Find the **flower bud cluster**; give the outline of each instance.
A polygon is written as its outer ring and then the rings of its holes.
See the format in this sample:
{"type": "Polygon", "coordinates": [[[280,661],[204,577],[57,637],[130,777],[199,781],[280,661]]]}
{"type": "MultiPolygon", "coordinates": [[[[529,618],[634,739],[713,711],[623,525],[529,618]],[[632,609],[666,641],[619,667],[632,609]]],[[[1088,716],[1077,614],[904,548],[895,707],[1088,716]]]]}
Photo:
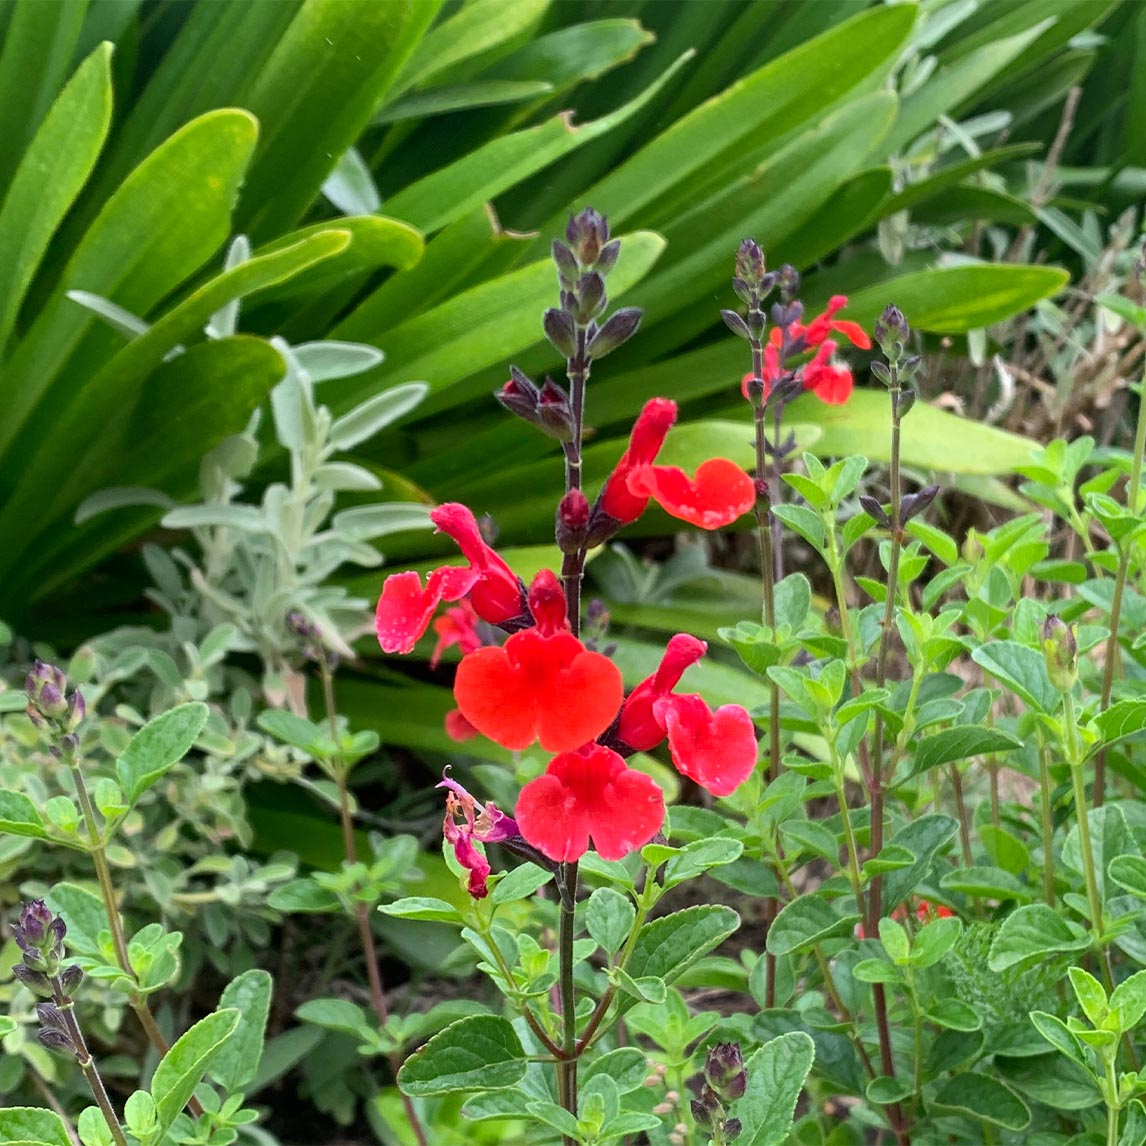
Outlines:
{"type": "Polygon", "coordinates": [[[59,667],[37,660],[25,679],[25,692],[28,700],[27,715],[37,727],[47,728],[56,740],[51,749],[52,753],[58,757],[72,759],[78,750],[76,730],[87,714],[83,694],[78,689],[67,693],[67,677],[59,667]]]}
{"type": "Polygon", "coordinates": [[[726,1106],[742,1097],[746,1091],[748,1079],[739,1043],[717,1044],[709,1050],[703,1072],[689,1079],[686,1085],[696,1096],[690,1104],[693,1117],[699,1129],[724,1142],[734,1141],[741,1133],[742,1125],[740,1120],[727,1114],[726,1106]]]}
{"type": "Polygon", "coordinates": [[[1077,641],[1073,627],[1063,622],[1058,616],[1048,615],[1041,629],[1041,642],[1048,675],[1053,686],[1061,693],[1067,693],[1072,690],[1078,678],[1077,641]]]}
{"type": "Polygon", "coordinates": [[[62,1009],[71,1005],[73,995],[83,979],[82,969],[75,965],[63,966],[66,927],[62,918],[53,914],[43,900],[35,900],[22,906],[18,919],[12,929],[14,939],[22,954],[22,960],[13,967],[13,976],[32,993],[42,999],[51,1001],[38,1003],[36,1009],[42,1026],[37,1037],[45,1047],[79,1053],[80,1049],[74,1041],[74,1035],[66,1020],[62,1009]]]}

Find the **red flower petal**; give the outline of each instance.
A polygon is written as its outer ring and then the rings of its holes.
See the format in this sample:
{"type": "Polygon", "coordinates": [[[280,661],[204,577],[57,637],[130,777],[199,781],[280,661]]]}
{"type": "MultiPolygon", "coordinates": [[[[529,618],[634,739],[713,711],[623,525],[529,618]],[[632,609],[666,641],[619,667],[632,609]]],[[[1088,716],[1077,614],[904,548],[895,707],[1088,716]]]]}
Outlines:
{"type": "Polygon", "coordinates": [[[475,728],[506,748],[520,751],[539,739],[543,748],[552,752],[566,752],[594,739],[612,723],[623,700],[623,684],[619,668],[603,654],[587,651],[579,640],[566,631],[548,637],[531,628],[511,636],[503,647],[482,648],[464,658],[458,668],[454,690],[459,709],[475,728]]]}
{"type": "Polygon", "coordinates": [[[433,622],[433,631],[437,634],[438,638],[430,658],[429,667],[434,670],[438,665],[444,652],[454,646],[459,647],[463,655],[481,647],[482,641],[476,630],[475,626],[479,619],[468,601],[463,600],[458,606],[446,610],[444,614],[433,622]]]}
{"type": "Polygon", "coordinates": [[[754,482],[745,471],[728,459],[714,458],[704,462],[698,467],[695,478],[691,479],[679,467],[647,465],[634,468],[628,479],[629,490],[635,495],[654,498],[670,515],[704,529],[714,530],[727,526],[755,505],[756,493],[754,482]]]}
{"type": "Polygon", "coordinates": [[[520,580],[503,559],[484,540],[472,511],[459,503],[446,503],[431,510],[430,517],[437,528],[453,539],[478,575],[470,592],[470,601],[480,618],[495,625],[520,617],[524,612],[520,580]]]}
{"type": "Polygon", "coordinates": [[[832,330],[841,334],[857,347],[863,349],[871,349],[871,339],[861,325],[849,320],[833,320],[830,324],[832,330]]]}
{"type": "Polygon", "coordinates": [[[434,612],[440,602],[458,600],[466,594],[477,581],[478,573],[471,568],[443,567],[430,573],[424,590],[418,573],[411,571],[392,575],[386,579],[376,609],[376,632],[383,652],[409,654],[428,627],[434,612]]]}
{"type": "Polygon", "coordinates": [[[667,399],[655,398],[645,404],[633,427],[628,448],[622,456],[602,489],[598,503],[602,511],[624,524],[637,520],[645,510],[649,498],[635,495],[627,484],[627,478],[635,466],[652,464],[677,416],[677,404],[667,399]]]}
{"type": "Polygon", "coordinates": [[[455,708],[446,713],[444,720],[444,729],[447,735],[451,740],[461,743],[480,735],[478,731],[463,715],[460,710],[455,708]]]}
{"type": "Polygon", "coordinates": [[[554,573],[548,569],[542,569],[535,576],[528,592],[528,603],[538,633],[544,637],[549,637],[568,629],[567,604],[563,587],[554,573]]]}
{"type": "Polygon", "coordinates": [[[555,862],[578,860],[589,847],[590,840],[604,860],[619,860],[650,841],[664,822],[663,792],[649,776],[628,767],[616,752],[597,744],[588,744],[579,752],[567,752],[552,759],[545,774],[527,783],[521,792],[514,814],[519,829],[525,840],[555,862]]]}
{"type": "Polygon", "coordinates": [[[703,657],[707,649],[706,643],[686,634],[676,634],[669,642],[660,665],[655,673],[637,685],[626,700],[620,716],[617,736],[625,744],[638,751],[648,751],[660,744],[666,734],[665,725],[657,717],[655,710],[656,702],[671,693],[686,669],[703,657]]]}
{"type": "Polygon", "coordinates": [[[671,695],[658,702],[658,714],[664,721],[673,762],[680,772],[717,796],[729,795],[752,774],[758,759],[758,747],[754,725],[747,711],[737,705],[725,705],[711,712],[701,697],[694,695],[671,695]]]}

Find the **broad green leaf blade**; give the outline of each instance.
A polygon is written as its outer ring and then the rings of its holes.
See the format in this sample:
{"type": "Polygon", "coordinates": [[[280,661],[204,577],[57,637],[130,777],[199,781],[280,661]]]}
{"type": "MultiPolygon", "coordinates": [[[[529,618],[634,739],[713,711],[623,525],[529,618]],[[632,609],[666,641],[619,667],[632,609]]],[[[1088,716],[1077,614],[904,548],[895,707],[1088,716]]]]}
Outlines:
{"type": "Polygon", "coordinates": [[[972,652],[972,659],[988,673],[1002,683],[1033,709],[1046,713],[1054,713],[1061,705],[1061,696],[1050,682],[1042,654],[1015,641],[990,641],[972,652]]]}
{"type": "Polygon", "coordinates": [[[1080,927],[1067,921],[1057,912],[1045,904],[1032,904],[1019,907],[1006,918],[992,943],[988,963],[991,970],[998,973],[1011,967],[1045,959],[1049,953],[1085,951],[1090,945],[1090,940],[1080,927]]]}
{"type": "Polygon", "coordinates": [[[54,233],[93,169],[109,130],[112,110],[111,45],[101,45],[86,59],[53,104],[15,174],[0,212],[0,361],[24,295],[54,233]]]}
{"type": "Polygon", "coordinates": [[[219,1005],[219,1011],[232,1009],[238,1012],[239,1020],[233,1034],[213,1057],[208,1072],[209,1077],[230,1093],[243,1092],[259,1067],[273,986],[271,975],[262,969],[249,969],[233,979],[223,991],[219,1005]]]}
{"type": "Polygon", "coordinates": [[[264,126],[260,147],[245,188],[240,220],[255,238],[262,240],[294,224],[313,200],[337,159],[354,143],[396,75],[425,32],[439,7],[441,0],[391,0],[376,4],[348,4],[340,0],[306,0],[259,74],[245,104],[264,126]]]}
{"type": "Polygon", "coordinates": [[[766,1043],[750,1056],[745,1065],[748,1083],[745,1093],[737,1102],[734,1109],[743,1126],[740,1140],[747,1146],[778,1146],[787,1141],[791,1130],[794,1110],[815,1056],[814,1041],[804,1032],[796,1031],[781,1035],[766,1043]]]}
{"type": "Polygon", "coordinates": [[[116,762],[117,777],[128,801],[132,803],[185,755],[204,727],[208,714],[207,705],[197,702],[190,702],[176,707],[152,719],[134,735],[116,762]]]}
{"type": "Polygon", "coordinates": [[[544,124],[492,140],[476,151],[404,188],[387,201],[387,210],[427,232],[442,228],[476,207],[548,166],[564,155],[604,135],[646,106],[688,60],[687,55],[677,60],[656,82],[635,98],[604,117],[576,127],[568,113],[563,113],[544,124]]]}
{"type": "Polygon", "coordinates": [[[46,838],[47,834],[41,816],[30,799],[21,793],[0,788],[0,833],[37,838],[46,838]]]}
{"type": "Polygon", "coordinates": [[[850,933],[860,918],[858,914],[839,914],[821,897],[809,894],[801,896],[785,905],[769,928],[766,943],[768,953],[777,956],[789,955],[808,949],[825,939],[850,933]]]}
{"type": "Polygon", "coordinates": [[[398,1073],[398,1084],[402,1092],[414,1098],[475,1089],[489,1090],[510,1088],[517,1085],[525,1075],[527,1064],[523,1047],[511,1024],[506,1019],[496,1016],[473,1016],[458,1021],[436,1035],[407,1059],[398,1073]]]}
{"type": "Polygon", "coordinates": [[[237,1010],[230,1009],[213,1012],[187,1030],[171,1047],[157,1066],[151,1082],[151,1094],[155,1102],[159,1123],[163,1129],[169,1128],[188,1101],[213,1060],[236,1031],[241,1017],[237,1010]]]}
{"type": "Polygon", "coordinates": [[[1146,700],[1132,699],[1116,703],[1096,717],[1094,723],[1101,736],[1101,743],[1095,746],[1093,751],[1146,730],[1146,700]]]}
{"type": "Polygon", "coordinates": [[[1108,879],[1137,897],[1146,900],[1146,858],[1130,855],[1121,855],[1110,861],[1107,871],[1108,879]]]}
{"type": "Polygon", "coordinates": [[[940,1109],[961,1114],[994,1124],[1016,1132],[1024,1129],[1030,1122],[1030,1110],[1019,1096],[998,1080],[986,1074],[967,1072],[955,1075],[944,1082],[932,1100],[933,1105],[940,1109]]]}
{"type": "Polygon", "coordinates": [[[110,925],[104,905],[100,897],[87,889],[68,883],[61,883],[55,885],[44,898],[53,911],[62,916],[67,926],[67,949],[95,955],[99,949],[99,936],[101,931],[108,930],[110,925]]]}
{"type": "Polygon", "coordinates": [[[461,64],[499,47],[506,42],[529,32],[543,18],[550,0],[472,0],[454,15],[437,25],[425,35],[405,63],[392,87],[399,93],[427,84],[430,80],[456,69],[461,64]]]}
{"type": "Polygon", "coordinates": [[[54,3],[42,3],[37,0],[18,0],[12,7],[8,24],[3,33],[0,57],[0,199],[8,187],[13,173],[64,84],[81,29],[88,0],[58,0],[54,3]]]}
{"type": "Polygon", "coordinates": [[[630,899],[611,888],[603,887],[593,891],[586,906],[585,925],[590,936],[611,956],[620,948],[627,939],[635,918],[635,909],[630,899]]]}
{"type": "MultiPolygon", "coordinates": [[[[739,81],[677,121],[580,197],[608,215],[615,228],[636,218],[669,218],[677,209],[666,202],[657,215],[641,214],[671,189],[685,201],[696,202],[701,188],[688,182],[692,176],[702,179],[706,196],[728,179],[729,168],[741,173],[745,149],[766,146],[779,135],[794,130],[830,106],[896,52],[910,32],[916,13],[907,6],[881,6],[837,26],[739,81]]],[[[556,215],[542,231],[546,241],[565,221],[556,215]]]]}
{"type": "Polygon", "coordinates": [[[988,326],[1026,310],[1042,299],[1056,294],[1069,280],[1068,272],[1057,268],[1006,264],[970,264],[926,270],[897,277],[879,285],[855,292],[849,298],[847,315],[869,330],[889,298],[893,299],[908,318],[913,328],[930,332],[958,334],[988,326]]]}
{"type": "MultiPolygon", "coordinates": [[[[255,141],[257,125],[247,112],[228,110],[205,114],[169,139],[128,177],[89,229],[69,261],[58,286],[9,360],[1,386],[8,409],[0,428],[0,451],[7,451],[41,399],[70,376],[65,368],[73,363],[87,373],[120,339],[65,296],[68,290],[88,290],[142,315],[216,253],[228,234],[230,212],[255,141]]],[[[36,446],[31,440],[24,447],[25,458],[36,446]]]]}
{"type": "Polygon", "coordinates": [[[883,887],[883,905],[885,913],[890,913],[930,871],[935,855],[952,840],[959,828],[955,818],[942,814],[930,814],[908,823],[894,833],[889,844],[902,848],[916,857],[912,866],[891,871],[885,875],[883,887]]]}
{"type": "Polygon", "coordinates": [[[0,1110],[0,1140],[8,1146],[72,1146],[72,1140],[64,1123],[54,1112],[42,1108],[11,1107],[0,1110]]]}
{"type": "Polygon", "coordinates": [[[911,774],[915,775],[948,763],[988,753],[1006,752],[1023,744],[1022,740],[1001,730],[974,726],[960,726],[936,733],[922,739],[916,748],[911,774]]]}
{"type": "Polygon", "coordinates": [[[713,905],[702,905],[688,908],[653,920],[642,927],[626,968],[632,978],[657,977],[670,984],[703,956],[735,932],[740,923],[740,916],[728,907],[713,905]]]}
{"type": "Polygon", "coordinates": [[[522,102],[544,96],[553,91],[553,84],[543,81],[484,80],[472,83],[430,88],[423,92],[407,95],[385,105],[372,119],[374,126],[407,120],[417,120],[454,111],[522,102]]]}

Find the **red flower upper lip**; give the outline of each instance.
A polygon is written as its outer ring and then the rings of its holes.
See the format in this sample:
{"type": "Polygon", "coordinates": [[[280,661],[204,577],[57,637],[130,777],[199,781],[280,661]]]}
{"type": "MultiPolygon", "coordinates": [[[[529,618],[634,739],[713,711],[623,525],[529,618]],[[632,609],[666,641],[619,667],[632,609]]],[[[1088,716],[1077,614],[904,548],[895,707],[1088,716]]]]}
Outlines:
{"type": "Polygon", "coordinates": [[[655,398],[646,403],[633,426],[628,446],[602,489],[598,503],[603,512],[624,525],[637,520],[645,510],[649,497],[632,492],[628,484],[628,477],[636,467],[651,464],[655,459],[676,419],[677,413],[676,403],[664,398],[655,398]]]}
{"type": "Polygon", "coordinates": [[[515,812],[518,827],[524,839],[552,860],[563,862],[579,860],[592,842],[599,855],[608,860],[619,860],[650,841],[664,822],[664,795],[651,777],[627,766],[621,755],[599,744],[587,744],[579,752],[566,752],[553,758],[543,775],[527,783],[520,794],[515,812]]]}

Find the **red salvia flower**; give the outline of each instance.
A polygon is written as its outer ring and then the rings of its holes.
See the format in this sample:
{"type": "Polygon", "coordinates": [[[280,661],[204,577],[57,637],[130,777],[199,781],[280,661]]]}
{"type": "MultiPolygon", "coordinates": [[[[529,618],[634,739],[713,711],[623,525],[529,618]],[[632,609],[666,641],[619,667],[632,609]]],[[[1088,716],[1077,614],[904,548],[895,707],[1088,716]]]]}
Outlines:
{"type": "Polygon", "coordinates": [[[638,519],[647,507],[649,497],[632,491],[628,483],[629,475],[638,467],[651,464],[655,459],[676,419],[678,407],[674,401],[656,397],[645,404],[632,429],[629,445],[602,489],[598,504],[603,511],[622,524],[628,524],[638,519]]]}
{"type": "Polygon", "coordinates": [[[869,336],[859,324],[849,320],[838,320],[833,316],[847,305],[847,297],[843,295],[835,295],[830,298],[827,309],[805,326],[795,322],[789,329],[790,335],[794,339],[802,335],[808,347],[818,346],[826,340],[832,332],[840,333],[851,343],[861,349],[870,349],[871,343],[869,336]]]}
{"type": "Polygon", "coordinates": [[[623,758],[612,750],[596,743],[585,745],[580,751],[563,753],[552,760],[543,775],[527,783],[520,794],[515,811],[518,827],[525,840],[555,862],[577,861],[592,844],[604,860],[619,860],[650,841],[662,826],[665,812],[663,794],[651,777],[627,766],[623,758]]]}
{"type": "Polygon", "coordinates": [[[430,516],[437,529],[455,539],[470,567],[443,567],[430,572],[424,590],[417,572],[405,572],[387,577],[376,610],[376,630],[381,647],[386,653],[409,653],[426,630],[437,607],[443,601],[456,601],[468,595],[477,617],[496,625],[519,618],[523,613],[521,582],[506,563],[482,538],[474,515],[468,508],[457,503],[446,503],[432,510],[430,516]]]}
{"type": "Polygon", "coordinates": [[[498,842],[519,834],[519,829],[513,818],[504,814],[491,802],[483,808],[463,786],[445,777],[437,787],[447,788],[446,810],[443,831],[446,842],[452,845],[457,862],[468,871],[468,891],[475,898],[484,898],[487,893],[487,879],[490,873],[490,865],[481,851],[476,848],[475,841],[487,843],[498,842]],[[458,815],[463,818],[459,824],[458,815]]]}
{"type": "Polygon", "coordinates": [[[854,385],[852,373],[846,366],[834,366],[830,360],[836,348],[836,344],[830,340],[825,340],[820,345],[814,358],[804,367],[803,382],[805,389],[811,390],[818,397],[827,404],[837,405],[844,404],[851,395],[854,385]]]}
{"type": "Polygon", "coordinates": [[[754,482],[742,468],[726,458],[712,458],[701,463],[692,479],[679,467],[650,465],[634,467],[626,481],[630,492],[646,498],[651,497],[670,515],[700,528],[715,530],[731,524],[754,506],[757,494],[754,482]]]}
{"type": "Polygon", "coordinates": [[[753,773],[758,757],[758,747],[754,725],[747,711],[739,705],[726,705],[712,711],[698,695],[673,695],[656,702],[653,708],[665,723],[670,751],[675,767],[682,773],[716,796],[728,796],[753,773]]]}
{"type": "Polygon", "coordinates": [[[438,665],[444,652],[451,647],[458,647],[463,655],[480,648],[483,643],[475,627],[480,618],[467,600],[462,600],[458,606],[447,609],[443,615],[435,620],[432,627],[438,638],[430,658],[429,667],[434,670],[438,665]]]}
{"type": "Polygon", "coordinates": [[[502,746],[514,750],[524,749],[537,740],[549,752],[566,752],[593,740],[612,723],[623,699],[623,684],[619,668],[604,655],[586,650],[581,641],[568,632],[563,594],[554,573],[544,569],[535,579],[528,596],[537,625],[510,636],[503,647],[484,647],[464,657],[456,673],[454,693],[462,715],[478,730],[502,746]]]}
{"type": "Polygon", "coordinates": [[[656,702],[670,695],[688,667],[700,660],[707,650],[707,643],[687,634],[677,634],[670,639],[660,665],[655,673],[637,685],[626,699],[620,717],[617,736],[627,745],[637,751],[649,751],[663,742],[667,731],[663,721],[657,718],[655,711],[656,702]]]}

